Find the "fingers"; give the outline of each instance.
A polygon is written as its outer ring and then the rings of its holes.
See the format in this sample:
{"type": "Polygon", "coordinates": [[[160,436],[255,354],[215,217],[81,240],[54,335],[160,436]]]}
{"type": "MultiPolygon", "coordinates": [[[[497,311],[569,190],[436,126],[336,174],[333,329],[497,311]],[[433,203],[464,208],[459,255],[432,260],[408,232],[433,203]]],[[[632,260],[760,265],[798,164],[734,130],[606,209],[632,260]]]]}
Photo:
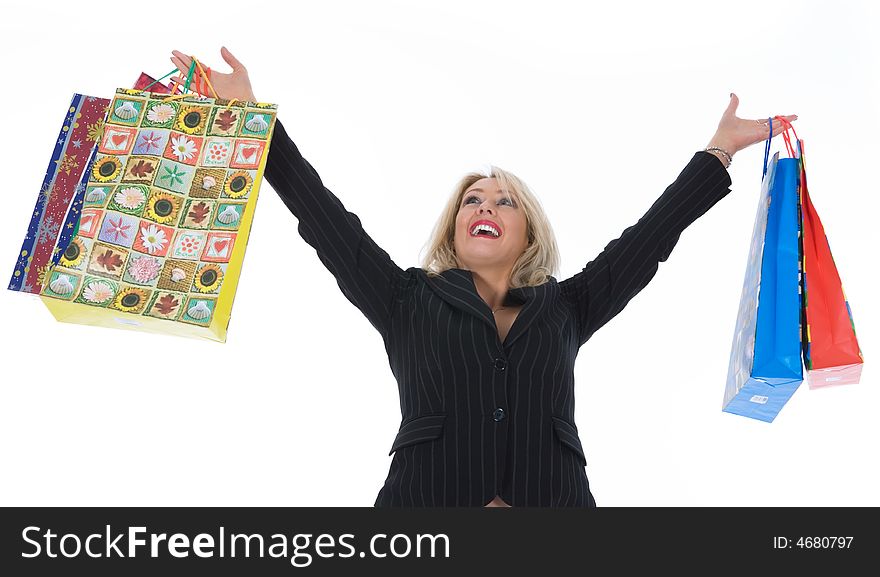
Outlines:
{"type": "MultiPolygon", "coordinates": [[[[182,86],[186,81],[186,77],[188,76],[189,66],[182,67],[182,62],[178,60],[174,63],[177,67],[181,74],[170,78],[171,80],[182,86]]],[[[200,76],[200,72],[196,69],[194,77],[200,76]]],[[[194,82],[196,80],[191,80],[194,82]]]]}
{"type": "MultiPolygon", "coordinates": [[[[786,116],[781,116],[772,120],[772,127],[774,135],[781,132],[799,117],[796,115],[790,115],[786,116]]],[[[759,119],[748,121],[759,124],[761,131],[766,134],[769,133],[769,126],[767,123],[767,118],[763,119],[759,119]]]]}
{"type": "MultiPolygon", "coordinates": [[[[774,138],[787,130],[790,126],[786,124],[779,120],[774,120],[772,124],[772,134],[774,138]]],[[[769,129],[766,125],[762,125],[762,130],[764,134],[765,140],[769,135],[769,129]]],[[[787,120],[792,117],[785,117],[787,120]]],[[[796,120],[796,114],[793,119],[796,120]]]]}
{"type": "Polygon", "coordinates": [[[175,50],[176,51],[172,51],[173,56],[170,59],[182,74],[186,74],[187,73],[192,62],[192,59],[188,56],[181,53],[175,50]]]}
{"type": "Polygon", "coordinates": [[[725,115],[734,116],[739,103],[738,97],[733,93],[731,93],[730,98],[731,98],[728,106],[725,111],[725,115]]]}
{"type": "Polygon", "coordinates": [[[181,74],[186,74],[188,71],[189,66],[188,65],[184,65],[179,59],[173,58],[172,59],[173,63],[181,74]]]}
{"type": "Polygon", "coordinates": [[[168,88],[173,88],[172,93],[182,92],[185,81],[181,76],[172,76],[169,81],[168,88]]]}
{"type": "MultiPolygon", "coordinates": [[[[772,132],[774,136],[775,136],[783,131],[784,127],[781,121],[775,119],[772,124],[772,132]]],[[[770,134],[770,127],[766,124],[761,124],[761,130],[765,138],[770,134]]]]}
{"type": "Polygon", "coordinates": [[[774,122],[777,122],[783,125],[787,124],[791,124],[793,121],[797,119],[797,115],[793,115],[783,116],[779,115],[779,116],[774,117],[774,122]]]}
{"type": "Polygon", "coordinates": [[[773,127],[774,133],[784,131],[792,126],[790,120],[785,116],[785,121],[779,120],[774,120],[773,127]]]}
{"type": "MultiPolygon", "coordinates": [[[[191,57],[177,50],[172,50],[172,54],[171,61],[178,69],[183,74],[187,74],[192,62],[191,57]]],[[[221,49],[221,55],[225,61],[232,68],[233,72],[246,70],[245,66],[224,46],[221,49]]]]}
{"type": "Polygon", "coordinates": [[[221,47],[221,55],[226,62],[230,65],[234,72],[245,69],[244,65],[225,47],[221,47]]]}
{"type": "Polygon", "coordinates": [[[191,57],[188,55],[181,52],[177,50],[172,50],[172,54],[179,59],[185,63],[188,67],[191,62],[191,57]]]}
{"type": "Polygon", "coordinates": [[[176,59],[183,65],[183,71],[187,70],[191,64],[192,60],[190,56],[181,52],[177,50],[172,50],[172,62],[176,59]]]}

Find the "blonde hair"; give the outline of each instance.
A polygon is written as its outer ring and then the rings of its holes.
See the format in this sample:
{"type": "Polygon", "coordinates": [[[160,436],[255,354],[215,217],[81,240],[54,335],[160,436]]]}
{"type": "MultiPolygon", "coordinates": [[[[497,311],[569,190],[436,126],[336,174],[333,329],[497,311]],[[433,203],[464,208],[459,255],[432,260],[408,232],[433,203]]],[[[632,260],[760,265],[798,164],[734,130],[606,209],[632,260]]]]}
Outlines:
{"type": "Polygon", "coordinates": [[[554,233],[542,206],[525,182],[511,173],[493,165],[489,165],[487,173],[469,172],[460,179],[441,214],[427,243],[428,249],[421,266],[429,276],[438,276],[443,272],[452,268],[464,268],[458,260],[453,244],[456,218],[464,192],[476,182],[484,178],[495,178],[501,190],[514,197],[525,212],[527,223],[528,246],[516,262],[511,272],[509,283],[512,288],[542,285],[549,277],[557,274],[560,259],[554,233]]]}

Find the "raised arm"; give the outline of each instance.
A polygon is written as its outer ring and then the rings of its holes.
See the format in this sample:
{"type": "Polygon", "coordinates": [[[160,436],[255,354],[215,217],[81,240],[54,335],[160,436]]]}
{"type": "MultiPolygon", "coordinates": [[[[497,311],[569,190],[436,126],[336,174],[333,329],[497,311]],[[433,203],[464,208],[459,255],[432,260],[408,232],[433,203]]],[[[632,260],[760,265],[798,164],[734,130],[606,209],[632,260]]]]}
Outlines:
{"type": "MultiPolygon", "coordinates": [[[[339,199],[324,186],[316,170],[304,159],[280,122],[276,119],[264,176],[299,222],[298,232],[317,252],[319,258],[334,276],[343,293],[368,319],[384,338],[388,336],[393,299],[397,289],[406,274],[364,231],[357,215],[347,211],[339,199]]],[[[224,46],[220,54],[232,70],[228,74],[207,68],[206,73],[218,97],[256,102],[246,67],[224,46]]],[[[192,61],[190,56],[173,49],[171,59],[181,74],[186,74],[192,61]]],[[[182,84],[183,78],[177,76],[171,79],[182,84]]]]}
{"type": "Polygon", "coordinates": [[[738,118],[735,113],[739,103],[738,97],[731,92],[731,99],[705,152],[698,151],[680,174],[637,223],[624,230],[620,237],[610,242],[600,254],[586,265],[582,271],[559,283],[562,295],[576,312],[578,344],[582,345],[600,328],[620,312],[634,296],[644,288],[655,275],[661,262],[666,261],[684,229],[705,213],[730,191],[731,178],[726,169],[736,152],[771,137],[779,134],[784,126],[797,119],[797,114],[767,120],[738,118]]]}
{"type": "Polygon", "coordinates": [[[406,272],[396,265],[385,251],[379,247],[364,230],[358,217],[347,210],[339,199],[324,186],[317,172],[308,161],[304,159],[277,118],[264,176],[299,222],[298,231],[304,240],[315,249],[320,260],[334,276],[343,293],[369,320],[384,338],[389,330],[393,298],[400,283],[406,276],[406,272]]]}
{"type": "Polygon", "coordinates": [[[620,237],[608,243],[604,250],[575,275],[559,283],[562,296],[571,303],[576,312],[578,344],[582,345],[601,327],[618,314],[635,295],[644,288],[655,275],[661,262],[666,261],[684,229],[730,192],[731,178],[720,160],[708,152],[698,151],[678,177],[635,224],[625,229],[620,237]]]}

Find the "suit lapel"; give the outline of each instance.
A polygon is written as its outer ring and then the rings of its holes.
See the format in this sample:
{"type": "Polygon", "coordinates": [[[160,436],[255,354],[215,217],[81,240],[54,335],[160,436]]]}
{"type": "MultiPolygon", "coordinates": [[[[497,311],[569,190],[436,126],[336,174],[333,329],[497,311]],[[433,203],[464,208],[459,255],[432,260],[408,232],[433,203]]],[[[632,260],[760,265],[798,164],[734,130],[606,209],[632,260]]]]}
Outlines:
{"type": "Polygon", "coordinates": [[[497,330],[494,321],[491,310],[479,295],[476,290],[471,271],[463,269],[454,268],[444,271],[438,276],[428,276],[425,272],[423,275],[428,285],[444,300],[453,306],[478,318],[490,326],[493,330],[497,330]]]}
{"type": "Polygon", "coordinates": [[[510,289],[510,293],[520,300],[526,299],[523,307],[512,325],[504,342],[505,347],[509,346],[519,337],[526,332],[528,328],[534,320],[544,315],[555,299],[559,291],[556,279],[550,276],[547,282],[535,287],[522,287],[510,289]]]}
{"type": "MultiPolygon", "coordinates": [[[[484,323],[497,335],[497,327],[491,310],[485,301],[478,295],[471,270],[453,268],[445,271],[436,277],[429,276],[422,270],[423,277],[430,288],[445,301],[456,308],[474,316],[484,323]]],[[[524,287],[514,288],[509,291],[509,298],[524,305],[510,329],[503,344],[505,348],[511,344],[528,329],[529,325],[548,308],[559,291],[556,279],[551,276],[548,281],[538,287],[524,287]]]]}

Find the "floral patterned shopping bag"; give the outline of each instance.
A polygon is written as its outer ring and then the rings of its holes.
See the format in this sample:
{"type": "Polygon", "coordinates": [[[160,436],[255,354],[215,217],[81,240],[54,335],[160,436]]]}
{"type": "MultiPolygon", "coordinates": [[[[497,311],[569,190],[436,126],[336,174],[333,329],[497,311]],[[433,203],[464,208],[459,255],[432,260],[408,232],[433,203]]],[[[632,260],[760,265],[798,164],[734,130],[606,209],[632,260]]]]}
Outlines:
{"type": "Polygon", "coordinates": [[[56,319],[66,322],[131,329],[224,341],[278,107],[272,104],[224,100],[191,94],[167,94],[120,88],[104,110],[102,121],[93,132],[91,158],[74,190],[65,222],[75,221],[73,235],[53,239],[56,260],[41,267],[32,292],[38,292],[56,319]]]}

